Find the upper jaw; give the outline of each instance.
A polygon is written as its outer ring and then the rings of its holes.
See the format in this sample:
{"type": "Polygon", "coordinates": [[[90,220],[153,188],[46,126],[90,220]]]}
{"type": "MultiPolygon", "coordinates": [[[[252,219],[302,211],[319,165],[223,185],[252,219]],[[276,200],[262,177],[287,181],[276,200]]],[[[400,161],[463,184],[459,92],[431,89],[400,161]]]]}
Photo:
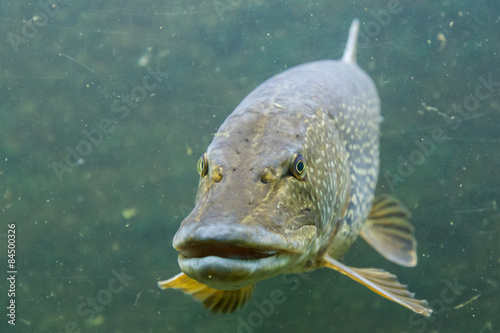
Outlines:
{"type": "MultiPolygon", "coordinates": [[[[199,221],[189,220],[189,217],[183,222],[180,228],[174,236],[173,243],[174,248],[187,257],[202,257],[212,255],[224,257],[229,257],[232,251],[234,256],[240,256],[244,259],[250,259],[255,258],[276,252],[284,252],[299,253],[303,251],[304,241],[303,237],[295,237],[296,232],[301,230],[288,231],[283,234],[278,233],[268,229],[260,223],[253,223],[241,224],[237,222],[233,222],[223,216],[218,216],[214,217],[209,217],[199,221]]],[[[297,236],[303,236],[300,231],[297,236]]]]}

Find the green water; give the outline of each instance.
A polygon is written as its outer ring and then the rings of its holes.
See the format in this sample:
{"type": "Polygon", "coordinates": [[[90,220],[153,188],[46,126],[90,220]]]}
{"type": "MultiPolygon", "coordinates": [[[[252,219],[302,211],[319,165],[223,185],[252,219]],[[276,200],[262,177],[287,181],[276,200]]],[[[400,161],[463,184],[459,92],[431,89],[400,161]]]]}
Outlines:
{"type": "Polygon", "coordinates": [[[279,1],[139,1],[61,1],[57,3],[0,1],[0,268],[1,332],[500,332],[500,211],[500,60],[500,5],[494,1],[395,1],[279,1]],[[392,193],[410,208],[419,244],[419,265],[407,269],[385,261],[361,240],[348,252],[344,263],[357,267],[378,267],[391,271],[419,297],[429,300],[436,313],[428,320],[386,300],[344,276],[326,269],[299,276],[278,277],[258,283],[251,302],[238,313],[224,316],[212,314],[179,291],[157,289],[156,281],[178,274],[177,254],[171,245],[173,234],[193,206],[198,179],[196,164],[224,119],[253,88],[274,74],[304,62],[341,56],[350,23],[355,16],[362,22],[358,62],[375,81],[380,95],[384,120],[381,131],[381,170],[378,193],[392,193]],[[15,224],[15,296],[9,297],[8,225],[15,224]],[[9,300],[15,299],[15,326],[8,324],[9,300]],[[265,309],[277,289],[285,298],[265,309]]]}

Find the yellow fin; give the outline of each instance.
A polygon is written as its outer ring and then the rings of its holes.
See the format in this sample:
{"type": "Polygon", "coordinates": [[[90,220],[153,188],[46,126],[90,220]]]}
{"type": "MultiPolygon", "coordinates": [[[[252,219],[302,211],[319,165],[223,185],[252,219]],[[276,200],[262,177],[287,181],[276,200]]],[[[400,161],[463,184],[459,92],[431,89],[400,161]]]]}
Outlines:
{"type": "Polygon", "coordinates": [[[195,280],[190,278],[183,273],[181,273],[168,280],[158,282],[158,288],[165,289],[171,288],[180,290],[186,294],[190,295],[195,299],[203,303],[204,307],[209,309],[210,311],[223,314],[233,312],[244,306],[251,297],[254,285],[244,287],[237,290],[230,290],[228,291],[211,288],[195,280]]]}
{"type": "Polygon", "coordinates": [[[409,211],[397,200],[391,196],[386,195],[375,198],[368,218],[361,232],[362,238],[383,256],[387,259],[395,263],[405,266],[412,267],[417,264],[417,258],[416,251],[417,243],[413,235],[414,231],[413,226],[406,220],[411,217],[409,211]]]}
{"type": "Polygon", "coordinates": [[[395,275],[381,269],[367,268],[354,268],[346,266],[327,255],[323,257],[324,266],[336,270],[360,283],[364,285],[373,291],[386,298],[406,307],[419,314],[426,316],[430,316],[433,310],[428,306],[428,302],[425,300],[414,299],[414,293],[409,292],[406,285],[400,284],[395,275]]]}

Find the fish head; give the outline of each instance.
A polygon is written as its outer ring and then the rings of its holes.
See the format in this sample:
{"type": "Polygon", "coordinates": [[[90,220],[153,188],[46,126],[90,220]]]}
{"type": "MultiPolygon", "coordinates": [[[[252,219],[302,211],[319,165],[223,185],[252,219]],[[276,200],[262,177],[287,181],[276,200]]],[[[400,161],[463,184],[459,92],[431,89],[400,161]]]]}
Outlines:
{"type": "MultiPolygon", "coordinates": [[[[190,277],[213,288],[225,290],[233,290],[279,274],[300,270],[304,267],[312,266],[317,256],[324,252],[333,230],[335,217],[341,214],[342,205],[346,200],[344,192],[339,194],[338,183],[345,189],[346,180],[339,180],[346,167],[343,163],[337,171],[327,159],[333,158],[330,145],[326,143],[325,130],[319,127],[322,120],[315,117],[307,119],[298,111],[291,117],[281,117],[271,114],[264,115],[250,111],[243,114],[234,113],[226,119],[207,151],[198,161],[198,170],[201,176],[194,209],[183,221],[173,240],[173,245],[179,252],[178,262],[183,272],[190,277]]],[[[335,131],[333,124],[329,124],[331,131],[335,131]]]]}

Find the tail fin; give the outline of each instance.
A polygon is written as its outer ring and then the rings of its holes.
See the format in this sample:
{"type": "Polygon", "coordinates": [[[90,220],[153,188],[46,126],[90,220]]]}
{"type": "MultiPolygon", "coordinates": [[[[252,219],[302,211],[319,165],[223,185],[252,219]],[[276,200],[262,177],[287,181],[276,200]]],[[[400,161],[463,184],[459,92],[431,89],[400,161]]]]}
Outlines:
{"type": "Polygon", "coordinates": [[[354,19],[351,24],[347,43],[342,59],[343,62],[352,63],[356,63],[356,46],[358,37],[359,27],[359,21],[358,19],[354,19]]]}

